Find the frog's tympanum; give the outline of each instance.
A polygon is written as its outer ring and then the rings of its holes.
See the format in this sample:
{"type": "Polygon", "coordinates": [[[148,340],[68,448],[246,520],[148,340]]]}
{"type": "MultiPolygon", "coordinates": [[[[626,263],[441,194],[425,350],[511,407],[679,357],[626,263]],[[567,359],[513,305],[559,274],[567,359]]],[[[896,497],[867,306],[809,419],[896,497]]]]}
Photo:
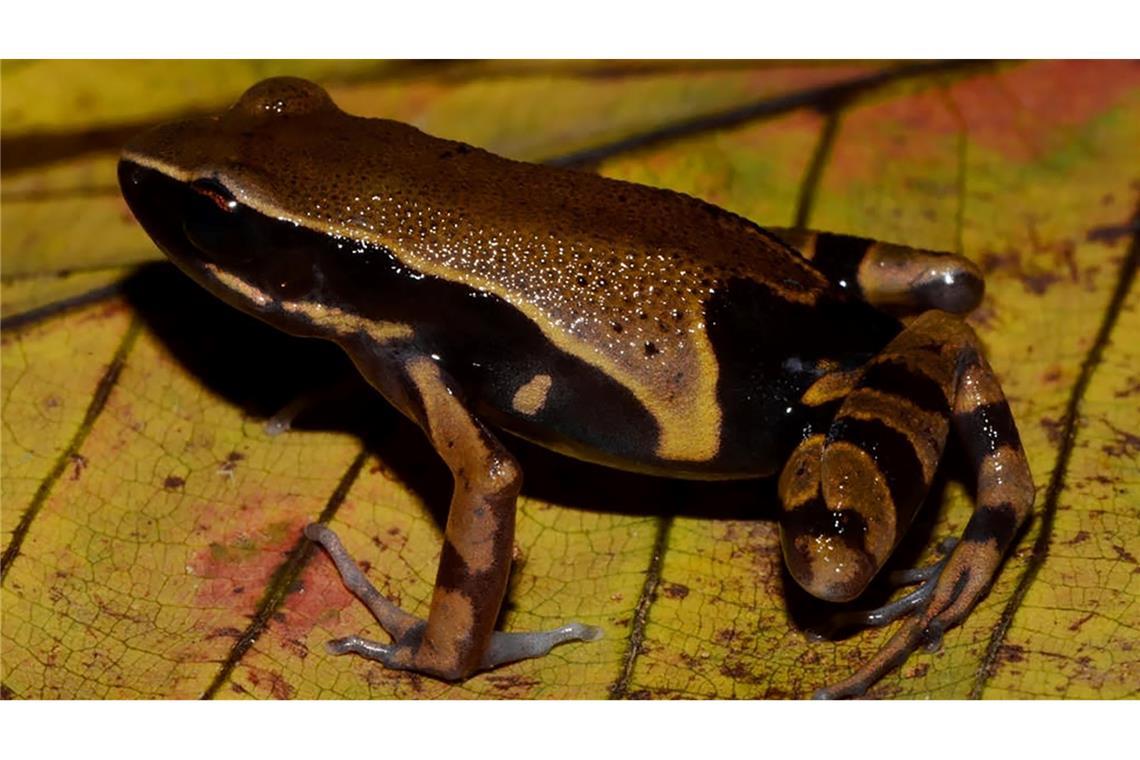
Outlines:
{"type": "Polygon", "coordinates": [[[976,475],[977,506],[959,541],[938,564],[907,574],[920,589],[864,618],[869,623],[907,617],[892,640],[856,674],[817,694],[832,697],[859,694],[918,647],[964,619],[986,590],[1033,502],[1034,486],[1010,410],[976,336],[960,317],[979,304],[984,286],[977,267],[960,257],[832,234],[770,230],[690,196],[574,171],[514,161],[392,121],[354,117],[339,110],[321,88],[304,80],[282,77],[257,84],[223,115],[159,126],[127,145],[118,170],[122,191],[143,228],[183,271],[222,300],[294,335],[324,338],[340,344],[375,390],[421,427],[454,476],[454,488],[430,611],[425,621],[402,610],[373,589],[329,528],[312,524],[305,533],[329,552],[349,588],[372,610],[391,644],[351,636],[329,644],[334,653],[354,652],[392,667],[454,681],[519,659],[542,656],[559,643],[597,638],[599,630],[576,622],[548,632],[496,632],[512,559],[515,513],[522,473],[500,430],[579,459],[635,472],[694,479],[737,479],[779,475],[783,553],[792,577],[815,597],[836,602],[857,598],[888,559],[927,493],[951,429],[956,431],[976,475]]]}

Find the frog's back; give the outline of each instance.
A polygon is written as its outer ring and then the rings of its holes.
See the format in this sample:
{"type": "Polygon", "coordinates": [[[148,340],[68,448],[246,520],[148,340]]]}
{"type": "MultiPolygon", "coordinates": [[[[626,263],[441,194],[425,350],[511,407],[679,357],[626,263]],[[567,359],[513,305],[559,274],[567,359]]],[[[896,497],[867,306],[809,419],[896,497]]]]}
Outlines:
{"type": "MultiPolygon", "coordinates": [[[[396,244],[417,268],[495,294],[543,327],[544,339],[627,388],[657,429],[650,462],[633,463],[651,471],[717,476],[770,473],[782,459],[803,423],[798,396],[836,360],[862,361],[893,336],[897,324],[862,303],[846,300],[799,254],[750,221],[686,195],[586,174],[510,161],[463,145],[435,140],[436,154],[417,140],[421,161],[432,169],[415,173],[419,195],[392,197],[409,220],[396,244]]],[[[591,432],[611,442],[623,433],[605,430],[608,414],[589,414],[591,432]]],[[[602,392],[585,393],[562,416],[581,415],[602,392]]],[[[560,420],[548,413],[540,427],[546,433],[561,428],[560,420]]],[[[627,424],[630,415],[615,415],[616,424],[627,424]]]]}
{"type": "MultiPolygon", "coordinates": [[[[756,407],[742,416],[770,424],[775,405],[792,396],[787,373],[788,333],[794,329],[805,347],[818,346],[817,304],[831,297],[826,279],[791,248],[745,219],[686,195],[577,172],[508,160],[458,142],[434,138],[403,124],[320,109],[275,121],[271,131],[249,129],[250,115],[239,109],[219,119],[214,139],[232,143],[231,159],[218,173],[240,175],[244,202],[264,213],[336,237],[383,247],[407,270],[504,302],[522,315],[554,350],[622,389],[654,426],[652,460],[679,472],[678,462],[692,462],[694,471],[716,470],[729,447],[723,440],[740,403],[756,407]]],[[[754,458],[773,459],[772,447],[753,430],[754,458]]]]}

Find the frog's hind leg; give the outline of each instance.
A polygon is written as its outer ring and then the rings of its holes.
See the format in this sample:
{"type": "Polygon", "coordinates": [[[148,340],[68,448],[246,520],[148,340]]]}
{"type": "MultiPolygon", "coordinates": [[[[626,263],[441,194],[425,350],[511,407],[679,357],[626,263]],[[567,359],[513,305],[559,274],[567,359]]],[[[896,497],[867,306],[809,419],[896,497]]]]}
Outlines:
{"type": "MultiPolygon", "coordinates": [[[[422,356],[413,356],[399,363],[400,381],[373,373],[368,360],[357,357],[359,367],[389,399],[420,424],[453,474],[454,487],[437,576],[427,620],[421,620],[386,600],[366,579],[334,534],[324,526],[309,526],[305,534],[322,545],[334,561],[346,585],[363,601],[394,641],[389,645],[353,636],[330,642],[330,650],[339,654],[353,652],[395,669],[409,670],[448,680],[460,680],[475,672],[522,659],[544,655],[556,644],[573,640],[593,640],[600,635],[598,629],[575,622],[551,631],[530,633],[506,633],[494,631],[507,586],[512,556],[516,503],[521,483],[521,470],[499,441],[467,410],[434,361],[422,356]]],[[[384,369],[394,371],[398,368],[389,363],[384,369]]]]}
{"type": "Polygon", "coordinates": [[[840,404],[826,434],[818,433],[804,440],[788,460],[778,484],[785,511],[781,532],[787,566],[795,580],[813,595],[831,601],[849,601],[859,595],[889,557],[929,489],[948,435],[960,332],[967,329],[960,321],[941,312],[930,312],[915,321],[860,370],[824,376],[803,395],[805,405],[840,404]]]}
{"type": "Polygon", "coordinates": [[[918,591],[881,611],[886,619],[911,615],[885,647],[851,678],[817,693],[819,697],[856,696],[901,663],[920,643],[937,641],[945,630],[961,621],[985,592],[1017,530],[1030,511],[1035,490],[1013,420],[997,380],[979,352],[975,335],[963,322],[942,312],[929,312],[919,317],[867,365],[846,397],[827,435],[811,436],[797,449],[781,477],[780,490],[787,514],[782,534],[788,568],[805,589],[824,599],[853,599],[884,563],[928,489],[951,423],[957,430],[977,472],[977,507],[959,542],[918,591]]]}
{"type": "Polygon", "coordinates": [[[768,230],[801,253],[839,289],[861,298],[875,306],[900,314],[915,314],[934,309],[960,314],[970,313],[980,303],[984,292],[984,281],[980,270],[973,262],[954,254],[915,248],[848,235],[804,230],[779,228],[768,230]]]}

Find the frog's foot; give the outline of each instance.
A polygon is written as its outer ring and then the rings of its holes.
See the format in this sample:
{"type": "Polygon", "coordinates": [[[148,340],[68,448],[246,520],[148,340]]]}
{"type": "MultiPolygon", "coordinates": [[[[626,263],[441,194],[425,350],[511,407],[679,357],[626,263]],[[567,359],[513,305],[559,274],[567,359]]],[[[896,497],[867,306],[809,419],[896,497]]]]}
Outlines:
{"type": "Polygon", "coordinates": [[[833,633],[859,627],[880,627],[920,611],[926,607],[932,598],[940,576],[948,560],[948,555],[927,566],[900,571],[891,574],[886,580],[893,588],[918,584],[919,588],[891,602],[870,610],[856,610],[837,613],[828,623],[827,632],[833,633]]]}
{"type": "Polygon", "coordinates": [[[944,557],[938,561],[926,566],[893,572],[886,579],[887,584],[894,588],[919,585],[918,589],[880,607],[868,610],[855,610],[836,613],[821,627],[808,632],[812,639],[832,638],[840,632],[855,628],[884,626],[904,617],[920,611],[928,605],[934,593],[939,578],[948,560],[948,554],[957,543],[957,539],[949,538],[940,543],[935,550],[944,557]]]}
{"type": "MultiPolygon", "coordinates": [[[[327,642],[328,650],[335,655],[354,653],[393,669],[410,670],[454,681],[454,674],[436,672],[418,656],[425,646],[426,621],[406,612],[383,596],[368,580],[334,533],[322,524],[311,524],[305,528],[305,535],[322,546],[333,561],[344,583],[368,608],[384,630],[393,638],[393,644],[384,644],[357,636],[344,637],[327,642]]],[[[476,670],[486,670],[519,660],[544,656],[555,646],[569,641],[593,641],[602,637],[601,628],[572,622],[553,630],[536,632],[494,632],[476,670]]]]}
{"type": "MultiPolygon", "coordinates": [[[[883,648],[853,675],[835,685],[818,690],[813,696],[817,699],[858,697],[883,676],[899,667],[914,650],[924,645],[930,651],[938,650],[944,633],[962,621],[985,594],[1012,537],[1015,525],[1004,511],[1013,509],[1003,504],[993,506],[988,503],[987,494],[983,493],[983,501],[972,517],[962,537],[949,556],[937,563],[939,570],[916,592],[887,607],[901,606],[909,597],[922,596],[913,602],[913,616],[906,620],[883,648]]],[[[906,615],[909,610],[899,609],[895,617],[906,615]]],[[[1004,462],[1004,469],[1014,470],[1012,463],[1004,462]]]]}

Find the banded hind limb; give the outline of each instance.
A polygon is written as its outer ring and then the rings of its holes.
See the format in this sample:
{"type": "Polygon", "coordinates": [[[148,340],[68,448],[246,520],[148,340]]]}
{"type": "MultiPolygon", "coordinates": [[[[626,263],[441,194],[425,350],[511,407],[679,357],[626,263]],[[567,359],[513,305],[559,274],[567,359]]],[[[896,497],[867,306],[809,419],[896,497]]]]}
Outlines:
{"type": "Polygon", "coordinates": [[[938,310],[921,314],[862,369],[828,382],[826,378],[805,394],[805,402],[843,399],[827,433],[816,433],[800,443],[783,470],[778,486],[785,513],[780,532],[786,563],[794,579],[814,596],[834,602],[856,599],[887,560],[928,492],[951,426],[958,434],[977,474],[976,508],[959,541],[939,565],[913,578],[925,585],[887,617],[909,616],[883,649],[852,676],[815,694],[822,699],[856,696],[901,664],[920,644],[938,641],[944,631],[962,621],[988,589],[1005,554],[1033,505],[1034,487],[1020,439],[1001,388],[982,355],[974,333],[962,320],[938,310]]]}

